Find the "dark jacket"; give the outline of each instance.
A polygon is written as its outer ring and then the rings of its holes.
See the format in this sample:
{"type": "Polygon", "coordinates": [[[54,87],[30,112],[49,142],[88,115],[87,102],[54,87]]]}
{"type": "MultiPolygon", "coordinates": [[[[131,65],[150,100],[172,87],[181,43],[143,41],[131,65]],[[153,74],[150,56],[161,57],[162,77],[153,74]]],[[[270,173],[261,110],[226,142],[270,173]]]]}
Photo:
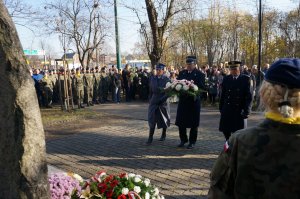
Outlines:
{"type": "Polygon", "coordinates": [[[208,197],[210,199],[295,199],[299,199],[300,195],[300,159],[298,158],[300,153],[300,124],[286,124],[267,119],[263,122],[256,127],[240,130],[231,136],[227,144],[225,144],[224,149],[216,161],[211,173],[211,184],[208,197]]]}
{"type": "MultiPolygon", "coordinates": [[[[190,128],[197,127],[199,126],[200,116],[200,112],[201,106],[200,97],[197,97],[196,100],[192,97],[182,96],[180,96],[179,99],[175,124],[180,127],[190,128]]],[[[188,73],[188,70],[184,70],[180,72],[177,79],[180,80],[185,79],[190,81],[193,80],[195,85],[197,85],[199,89],[204,89],[205,81],[205,76],[203,73],[196,69],[195,69],[190,73],[188,73]]]]}
{"type": "Polygon", "coordinates": [[[150,98],[148,112],[148,123],[150,128],[155,128],[156,124],[158,129],[161,128],[166,128],[170,126],[170,121],[169,108],[167,103],[166,102],[167,98],[168,98],[163,91],[166,85],[170,80],[165,76],[157,77],[159,76],[153,76],[150,81],[150,98]]]}
{"type": "Polygon", "coordinates": [[[232,75],[227,75],[229,76],[224,77],[223,81],[221,85],[221,94],[219,108],[221,115],[219,130],[223,132],[234,132],[240,129],[244,129],[244,119],[246,119],[250,113],[251,108],[252,104],[252,95],[250,87],[250,77],[242,74],[235,80],[234,80],[232,75]]]}

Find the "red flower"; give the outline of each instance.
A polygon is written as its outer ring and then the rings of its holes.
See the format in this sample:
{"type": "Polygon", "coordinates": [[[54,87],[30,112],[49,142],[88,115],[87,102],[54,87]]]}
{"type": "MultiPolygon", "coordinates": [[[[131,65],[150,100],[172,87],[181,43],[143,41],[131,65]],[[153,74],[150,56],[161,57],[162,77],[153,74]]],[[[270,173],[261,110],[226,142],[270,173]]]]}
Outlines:
{"type": "Polygon", "coordinates": [[[127,174],[126,173],[122,173],[118,176],[121,178],[127,177],[126,176],[127,174]]]}
{"type": "Polygon", "coordinates": [[[100,193],[104,193],[107,189],[108,188],[106,184],[104,183],[99,183],[98,186],[100,193]]]}
{"type": "Polygon", "coordinates": [[[127,197],[123,194],[121,195],[119,195],[117,199],[127,199],[127,197]]]}
{"type": "Polygon", "coordinates": [[[107,183],[111,181],[112,181],[113,177],[113,175],[109,175],[109,177],[108,175],[104,181],[106,183],[107,183]]]}
{"type": "Polygon", "coordinates": [[[113,194],[113,191],[111,190],[107,192],[106,195],[107,198],[112,198],[113,194]]]}
{"type": "Polygon", "coordinates": [[[119,181],[117,180],[113,180],[110,185],[111,187],[112,188],[113,188],[119,184],[119,181]]]}
{"type": "Polygon", "coordinates": [[[107,172],[103,171],[105,170],[101,170],[96,173],[96,174],[100,175],[107,172]]]}

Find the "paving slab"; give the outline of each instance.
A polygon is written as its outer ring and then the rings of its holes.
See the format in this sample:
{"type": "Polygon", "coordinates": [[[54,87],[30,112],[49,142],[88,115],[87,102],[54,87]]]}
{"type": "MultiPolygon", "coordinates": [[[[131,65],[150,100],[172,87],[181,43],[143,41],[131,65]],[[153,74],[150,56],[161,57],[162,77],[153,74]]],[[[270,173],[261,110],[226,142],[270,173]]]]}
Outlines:
{"type": "MultiPolygon", "coordinates": [[[[106,119],[114,120],[115,116],[119,116],[114,123],[101,122],[101,119],[95,121],[87,126],[73,128],[71,126],[63,131],[73,131],[77,133],[55,139],[47,140],[46,144],[47,148],[47,157],[49,164],[59,170],[75,172],[85,178],[89,178],[99,170],[105,170],[109,173],[129,172],[139,174],[150,179],[152,183],[158,187],[163,195],[168,199],[197,199],[206,198],[209,186],[209,179],[210,171],[224,144],[224,137],[218,130],[219,118],[219,114],[215,107],[206,107],[202,108],[198,140],[194,149],[178,148],[176,147],[179,142],[178,129],[174,124],[176,112],[176,104],[171,105],[172,126],[167,130],[167,138],[164,142],[158,141],[161,131],[156,129],[153,144],[149,146],[145,145],[148,135],[147,110],[148,106],[147,103],[136,102],[138,103],[104,104],[88,108],[92,111],[105,113],[106,119]]],[[[262,114],[258,113],[253,113],[249,120],[248,125],[251,126],[256,125],[262,118],[262,114]]],[[[57,126],[56,131],[60,131],[57,126]]]]}

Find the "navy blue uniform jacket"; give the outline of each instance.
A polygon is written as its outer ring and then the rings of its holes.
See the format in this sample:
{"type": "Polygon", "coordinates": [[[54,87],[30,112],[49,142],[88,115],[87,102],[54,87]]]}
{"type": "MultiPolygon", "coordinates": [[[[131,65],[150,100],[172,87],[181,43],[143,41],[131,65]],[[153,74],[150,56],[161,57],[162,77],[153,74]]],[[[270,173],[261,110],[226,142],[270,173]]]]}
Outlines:
{"type": "Polygon", "coordinates": [[[227,75],[229,76],[224,77],[221,87],[222,88],[220,101],[219,108],[221,115],[219,130],[222,132],[234,132],[240,129],[244,129],[244,121],[245,117],[249,115],[251,110],[252,102],[252,95],[250,85],[250,77],[246,75],[241,74],[235,81],[232,75],[227,75]]]}
{"type": "MultiPolygon", "coordinates": [[[[181,96],[180,95],[179,99],[175,124],[180,127],[191,128],[197,127],[199,126],[200,116],[200,111],[201,107],[200,96],[196,98],[196,101],[193,97],[181,96]]],[[[195,85],[197,85],[199,89],[204,90],[205,82],[205,76],[202,72],[197,69],[195,69],[189,73],[188,74],[188,70],[184,70],[180,72],[178,78],[176,79],[180,80],[185,79],[190,81],[193,80],[195,85]]]]}

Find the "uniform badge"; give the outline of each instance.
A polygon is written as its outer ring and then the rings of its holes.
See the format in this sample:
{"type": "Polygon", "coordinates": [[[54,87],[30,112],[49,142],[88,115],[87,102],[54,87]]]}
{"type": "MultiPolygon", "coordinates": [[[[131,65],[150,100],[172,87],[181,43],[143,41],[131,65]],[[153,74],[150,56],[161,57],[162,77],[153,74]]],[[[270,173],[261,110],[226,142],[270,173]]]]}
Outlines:
{"type": "Polygon", "coordinates": [[[229,149],[229,145],[227,140],[224,145],[224,152],[227,152],[229,149]]]}

